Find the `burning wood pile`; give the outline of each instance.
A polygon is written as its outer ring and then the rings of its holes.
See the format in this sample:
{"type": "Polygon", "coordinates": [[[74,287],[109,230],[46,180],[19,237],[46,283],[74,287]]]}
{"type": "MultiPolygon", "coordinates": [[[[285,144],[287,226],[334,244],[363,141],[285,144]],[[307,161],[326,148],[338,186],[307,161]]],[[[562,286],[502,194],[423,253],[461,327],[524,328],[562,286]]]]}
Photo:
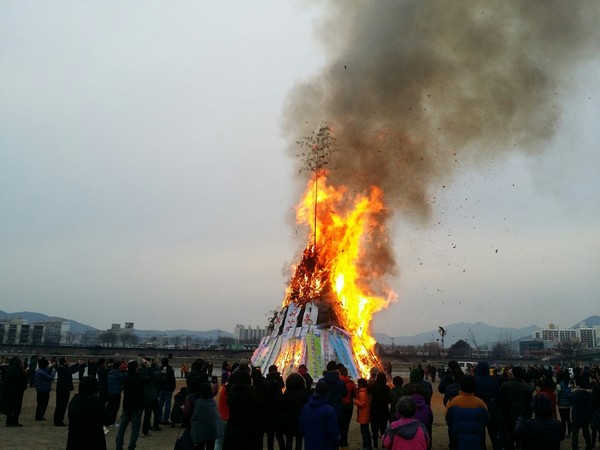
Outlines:
{"type": "Polygon", "coordinates": [[[386,307],[395,294],[388,289],[385,297],[373,293],[373,285],[382,290],[377,271],[366,256],[376,240],[381,225],[377,219],[384,213],[381,190],[373,186],[369,195],[358,194],[350,197],[346,186],[336,188],[327,184],[326,172],[316,174],[309,183],[304,199],[297,208],[297,222],[311,225],[313,243],[306,247],[299,262],[294,268],[281,309],[272,317],[272,332],[264,338],[250,361],[265,373],[270,365],[275,364],[284,376],[298,369],[299,364],[305,364],[313,378],[320,378],[328,361],[333,360],[343,363],[353,378],[366,376],[372,367],[382,367],[374,351],[375,341],[370,334],[370,324],[374,313],[386,307]]]}

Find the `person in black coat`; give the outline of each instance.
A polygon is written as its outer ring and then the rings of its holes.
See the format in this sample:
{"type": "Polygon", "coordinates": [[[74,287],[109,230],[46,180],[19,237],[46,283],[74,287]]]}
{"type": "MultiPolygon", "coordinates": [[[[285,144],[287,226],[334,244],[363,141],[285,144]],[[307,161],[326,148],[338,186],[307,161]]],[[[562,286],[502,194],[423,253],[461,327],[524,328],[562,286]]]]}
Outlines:
{"type": "Polygon", "coordinates": [[[81,367],[85,367],[81,359],[76,365],[69,365],[67,358],[61,357],[59,360],[59,365],[57,369],[56,398],[56,403],[54,413],[54,426],[66,426],[64,419],[70,397],[70,392],[74,390],[73,380],[72,375],[79,371],[81,367]]]}
{"type": "Polygon", "coordinates": [[[98,396],[99,384],[95,378],[91,377],[85,377],[80,381],[78,394],[75,394],[69,404],[68,409],[69,426],[66,450],[78,450],[82,449],[93,450],[107,450],[104,432],[104,426],[110,423],[110,414],[98,396]]]}
{"type": "Polygon", "coordinates": [[[534,397],[531,405],[535,415],[535,419],[526,419],[522,417],[518,417],[515,427],[515,437],[521,442],[523,450],[559,450],[561,441],[565,438],[565,430],[560,421],[552,418],[552,407],[550,399],[544,395],[539,394],[534,397]]]}
{"type": "Polygon", "coordinates": [[[286,446],[286,450],[292,450],[294,441],[295,441],[295,450],[302,450],[303,437],[299,425],[299,421],[302,409],[307,402],[310,395],[310,391],[306,389],[306,385],[305,378],[299,373],[294,372],[289,375],[285,381],[286,389],[283,395],[283,429],[285,436],[286,446]]]}
{"type": "Polygon", "coordinates": [[[572,405],[571,411],[572,417],[572,449],[578,448],[580,429],[581,431],[587,448],[592,448],[590,430],[590,422],[593,414],[592,403],[591,385],[589,379],[584,378],[580,378],[578,389],[574,390],[571,397],[572,405]]]}
{"type": "Polygon", "coordinates": [[[116,450],[122,450],[123,448],[125,431],[131,421],[132,426],[129,443],[129,449],[135,449],[141,426],[141,421],[145,403],[144,392],[144,385],[150,381],[138,372],[138,362],[135,360],[130,360],[127,365],[128,369],[123,381],[123,404],[121,420],[116,438],[116,450]]]}
{"type": "Polygon", "coordinates": [[[262,450],[262,432],[260,415],[258,412],[260,409],[260,400],[255,388],[251,383],[251,377],[247,370],[248,366],[239,365],[242,369],[233,372],[229,378],[228,385],[229,390],[228,394],[229,418],[225,431],[223,446],[223,450],[237,450],[241,449],[252,450],[262,450]]]}
{"type": "Polygon", "coordinates": [[[493,450],[499,450],[501,446],[499,431],[499,386],[495,378],[491,377],[489,363],[486,361],[480,361],[475,368],[475,379],[477,386],[475,390],[475,395],[483,400],[486,404],[488,410],[489,418],[487,425],[487,429],[492,445],[493,450]]]}
{"type": "Polygon", "coordinates": [[[323,378],[319,381],[323,381],[327,384],[328,390],[327,402],[334,408],[338,422],[338,425],[341,421],[343,404],[343,398],[347,396],[348,392],[345,382],[340,379],[340,375],[336,361],[331,361],[327,364],[326,369],[323,373],[323,378]]]}
{"type": "Polygon", "coordinates": [[[440,374],[440,381],[438,387],[438,392],[441,394],[445,394],[446,388],[449,385],[455,383],[455,377],[454,373],[457,369],[460,371],[462,376],[462,371],[457,361],[453,360],[448,362],[448,367],[446,371],[442,374],[440,374]]]}
{"type": "Polygon", "coordinates": [[[19,422],[24,392],[27,388],[28,384],[28,378],[26,373],[23,369],[23,363],[21,359],[17,357],[12,357],[4,373],[3,382],[3,404],[6,415],[6,427],[19,427],[23,426],[19,422]]]}
{"type": "Polygon", "coordinates": [[[283,398],[283,389],[285,386],[284,380],[275,365],[270,365],[266,379],[269,389],[266,406],[267,414],[266,426],[267,442],[267,446],[268,450],[274,450],[274,442],[276,438],[280,450],[285,448],[285,444],[282,421],[283,422],[282,402],[283,398]]]}
{"type": "Polygon", "coordinates": [[[378,448],[378,436],[383,437],[388,424],[389,408],[389,404],[388,404],[390,388],[387,384],[387,375],[383,372],[378,372],[374,383],[369,387],[368,391],[371,397],[370,408],[370,418],[372,439],[374,448],[378,448]]]}

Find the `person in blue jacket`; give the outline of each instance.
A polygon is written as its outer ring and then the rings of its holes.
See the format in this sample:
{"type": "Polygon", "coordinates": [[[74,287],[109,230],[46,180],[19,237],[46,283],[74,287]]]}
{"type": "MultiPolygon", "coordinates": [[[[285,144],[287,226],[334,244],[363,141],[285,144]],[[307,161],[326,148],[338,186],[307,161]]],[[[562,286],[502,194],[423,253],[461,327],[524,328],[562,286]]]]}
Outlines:
{"type": "Polygon", "coordinates": [[[328,403],[327,399],[329,391],[328,384],[324,381],[320,379],[315,388],[315,392],[309,399],[308,403],[303,407],[300,418],[300,428],[304,436],[305,446],[305,450],[338,450],[339,444],[339,428],[336,413],[333,407],[328,403]]]}

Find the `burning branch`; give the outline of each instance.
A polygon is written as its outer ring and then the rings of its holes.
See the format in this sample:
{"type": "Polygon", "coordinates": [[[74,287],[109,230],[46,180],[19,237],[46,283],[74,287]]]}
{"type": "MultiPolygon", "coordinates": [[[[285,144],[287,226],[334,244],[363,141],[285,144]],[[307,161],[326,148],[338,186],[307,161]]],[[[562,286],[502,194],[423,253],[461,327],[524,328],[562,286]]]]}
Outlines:
{"type": "Polygon", "coordinates": [[[305,166],[300,169],[299,173],[306,171],[312,172],[314,176],[315,187],[314,194],[314,244],[316,247],[317,237],[317,205],[318,179],[326,174],[325,166],[329,164],[335,151],[335,140],[330,127],[324,123],[315,134],[314,130],[311,135],[301,139],[296,143],[302,148],[308,149],[302,152],[298,155],[305,166]]]}

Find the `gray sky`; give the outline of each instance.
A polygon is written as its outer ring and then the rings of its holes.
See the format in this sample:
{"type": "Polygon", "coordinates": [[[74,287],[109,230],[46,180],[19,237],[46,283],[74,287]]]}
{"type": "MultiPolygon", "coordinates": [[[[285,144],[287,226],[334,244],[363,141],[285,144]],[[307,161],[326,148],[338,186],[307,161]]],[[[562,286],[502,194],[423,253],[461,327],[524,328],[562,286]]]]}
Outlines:
{"type": "MultiPolygon", "coordinates": [[[[139,329],[232,329],[236,323],[266,326],[268,311],[280,306],[290,269],[306,242],[306,230],[295,227],[290,219],[306,178],[298,175],[293,143],[322,120],[344,120],[326,115],[337,109],[334,102],[319,104],[297,87],[337,85],[331,69],[344,59],[347,42],[362,36],[343,32],[349,12],[292,2],[267,1],[185,2],[55,2],[7,1],[0,4],[0,307],[9,312],[26,310],[67,317],[102,329],[114,322],[134,321],[139,329]]],[[[446,127],[438,136],[413,115],[402,123],[403,131],[426,143],[436,142],[437,151],[450,145],[460,156],[444,161],[440,175],[423,182],[425,213],[402,202],[402,193],[390,182],[392,221],[388,224],[398,275],[388,281],[398,295],[397,302],[374,319],[374,330],[392,335],[412,334],[456,322],[481,321],[497,326],[556,325],[565,327],[598,312],[600,285],[600,158],[597,133],[600,116],[600,63],[585,51],[588,44],[566,35],[568,54],[550,53],[549,97],[529,108],[527,117],[551,117],[543,134],[516,112],[504,134],[486,131],[486,122],[502,129],[505,119],[464,118],[467,123],[482,123],[483,134],[498,134],[494,141],[451,134],[451,119],[458,121],[446,93],[427,107],[447,112],[428,119],[446,127]],[[489,144],[498,152],[470,152],[470,148],[489,144]],[[512,141],[515,119],[524,123],[512,141]],[[530,129],[538,130],[534,145],[529,145],[530,129]]],[[[402,45],[419,47],[412,39],[420,32],[418,21],[406,21],[406,38],[402,45]]],[[[374,53],[366,45],[349,58],[345,74],[362,63],[360,55],[374,53]]],[[[454,27],[440,23],[432,34],[453,37],[454,27]]],[[[419,57],[405,63],[417,73],[425,65],[419,57]]],[[[506,102],[521,98],[501,91],[496,96],[506,102]]],[[[597,17],[598,4],[591,3],[590,18],[597,17]]],[[[355,78],[373,79],[367,70],[355,78]]],[[[364,23],[350,29],[370,30],[364,23]]],[[[557,48],[550,39],[539,44],[557,48]]]]}

